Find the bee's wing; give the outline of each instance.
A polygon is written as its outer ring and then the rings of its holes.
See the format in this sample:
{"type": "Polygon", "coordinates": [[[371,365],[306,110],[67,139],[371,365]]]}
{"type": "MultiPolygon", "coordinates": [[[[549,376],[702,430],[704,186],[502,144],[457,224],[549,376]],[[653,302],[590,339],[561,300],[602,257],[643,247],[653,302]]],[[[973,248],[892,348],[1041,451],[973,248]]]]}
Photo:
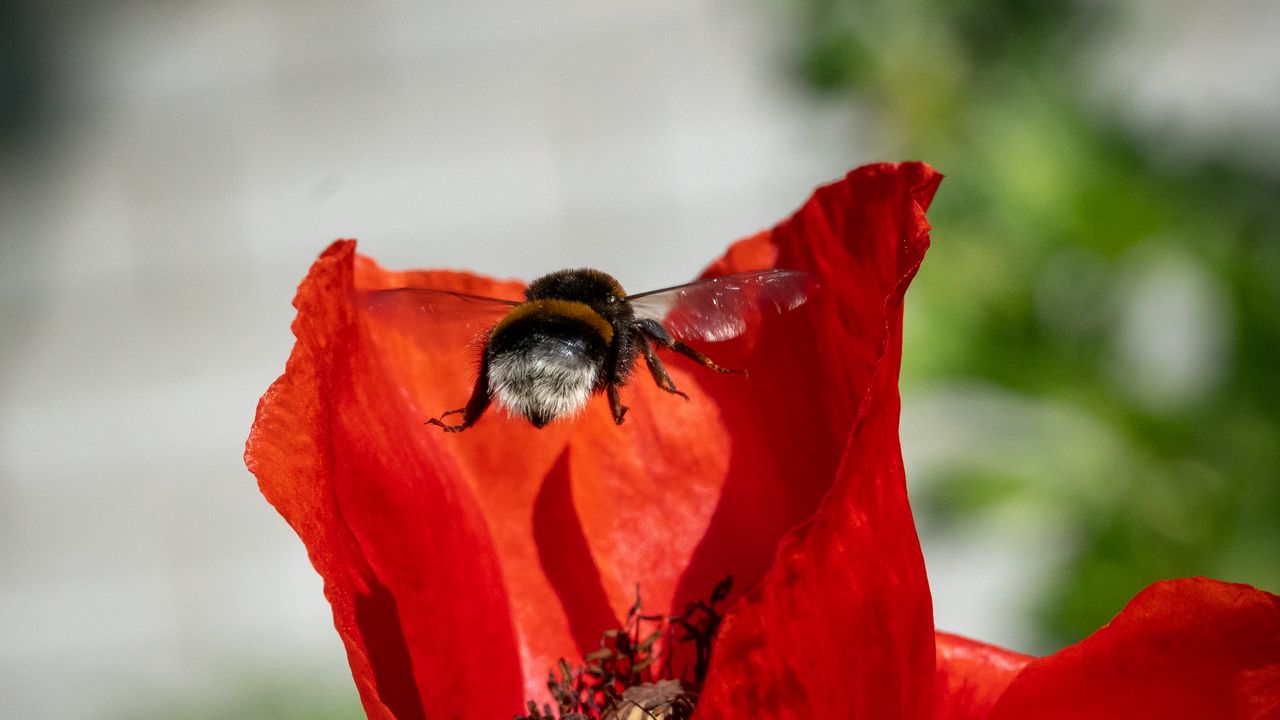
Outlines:
{"type": "Polygon", "coordinates": [[[477,337],[486,332],[516,305],[516,301],[428,288],[406,287],[391,289],[358,291],[359,302],[372,315],[382,320],[411,327],[417,326],[438,327],[443,323],[466,332],[468,336],[477,337]]]}
{"type": "Polygon", "coordinates": [[[797,308],[805,302],[816,287],[814,277],[806,272],[781,268],[727,275],[627,297],[638,317],[657,320],[677,338],[710,342],[724,341],[741,335],[764,315],[781,313],[797,308]]]}

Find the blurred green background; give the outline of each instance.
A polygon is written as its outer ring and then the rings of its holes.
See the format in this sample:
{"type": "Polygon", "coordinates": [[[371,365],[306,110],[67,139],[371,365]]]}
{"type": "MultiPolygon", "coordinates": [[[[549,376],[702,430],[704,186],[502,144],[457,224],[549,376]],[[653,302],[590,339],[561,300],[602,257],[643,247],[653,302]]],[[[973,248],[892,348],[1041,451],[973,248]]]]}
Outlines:
{"type": "MultiPolygon", "coordinates": [[[[1106,33],[1129,19],[1126,5],[1072,1],[966,0],[808,0],[794,5],[803,27],[795,58],[795,75],[817,93],[854,98],[896,142],[899,157],[926,159],[948,175],[930,213],[935,243],[909,294],[903,390],[908,400],[963,383],[1002,399],[997,413],[1024,414],[1034,444],[1053,449],[1030,463],[979,432],[934,471],[915,501],[926,522],[937,526],[1002,521],[1009,511],[1052,521],[1069,539],[1047,583],[1033,592],[1034,627],[1045,650],[1075,641],[1105,623],[1142,587],[1161,578],[1204,575],[1280,589],[1280,168],[1251,159],[1241,147],[1189,148],[1166,137],[1144,136],[1103,101],[1087,79],[1106,33]],[[1066,421],[1038,422],[1047,412],[1066,421]]],[[[981,426],[989,417],[955,418],[981,426]]]]}

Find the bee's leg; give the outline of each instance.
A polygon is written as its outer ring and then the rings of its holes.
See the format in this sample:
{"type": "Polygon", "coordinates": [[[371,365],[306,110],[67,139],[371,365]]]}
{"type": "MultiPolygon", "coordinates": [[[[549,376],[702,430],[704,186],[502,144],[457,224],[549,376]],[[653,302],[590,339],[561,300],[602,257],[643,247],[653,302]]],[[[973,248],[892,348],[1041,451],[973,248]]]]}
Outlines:
{"type": "Polygon", "coordinates": [[[747,371],[743,369],[733,369],[720,366],[703,354],[684,343],[673,338],[669,332],[659,323],[651,319],[636,320],[636,327],[643,333],[661,346],[672,350],[690,358],[710,369],[722,373],[738,373],[746,375],[747,371]]]}
{"type": "Polygon", "coordinates": [[[629,408],[623,405],[620,398],[619,389],[626,381],[627,370],[625,366],[627,357],[634,357],[634,351],[630,349],[630,345],[626,342],[628,337],[615,337],[615,341],[609,344],[607,350],[603,368],[604,376],[604,384],[611,411],[615,424],[622,425],[624,417],[629,408]]]}
{"type": "Polygon", "coordinates": [[[646,336],[640,335],[637,339],[649,370],[657,386],[665,391],[678,395],[688,400],[688,395],[678,389],[670,377],[652,345],[646,336]]]}
{"type": "Polygon", "coordinates": [[[621,425],[624,417],[629,408],[626,406],[622,405],[619,394],[619,383],[610,382],[607,386],[607,395],[615,424],[621,425]]]}
{"type": "Polygon", "coordinates": [[[463,408],[445,411],[439,418],[431,418],[424,423],[437,426],[448,432],[461,432],[474,424],[488,407],[491,401],[488,377],[487,362],[482,366],[480,374],[467,405],[463,408]],[[462,414],[462,421],[455,425],[448,425],[441,419],[454,414],[462,414]]]}

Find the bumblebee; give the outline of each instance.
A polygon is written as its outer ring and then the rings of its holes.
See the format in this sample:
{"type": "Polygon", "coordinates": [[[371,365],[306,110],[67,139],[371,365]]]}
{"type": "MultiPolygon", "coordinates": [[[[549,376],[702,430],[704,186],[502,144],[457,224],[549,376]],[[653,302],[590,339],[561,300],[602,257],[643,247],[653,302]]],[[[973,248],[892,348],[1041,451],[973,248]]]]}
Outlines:
{"type": "Polygon", "coordinates": [[[378,296],[407,298],[420,309],[438,312],[448,303],[468,307],[450,313],[478,311],[502,312],[502,316],[483,333],[479,374],[466,405],[425,421],[448,432],[461,432],[472,426],[495,400],[510,413],[523,417],[538,428],[581,411],[593,394],[606,393],[615,423],[621,424],[628,409],[621,401],[619,389],[630,380],[638,360],[642,356],[655,385],[667,392],[689,399],[673,382],[656,350],[672,350],[717,373],[747,373],[721,366],[683,340],[723,341],[740,335],[759,314],[792,310],[805,302],[812,285],[808,273],[778,269],[729,275],[628,296],[615,278],[599,270],[584,268],[553,272],[536,279],[526,287],[523,302],[419,288],[403,288],[377,292],[378,296]],[[444,417],[461,415],[457,424],[446,423],[444,417]]]}

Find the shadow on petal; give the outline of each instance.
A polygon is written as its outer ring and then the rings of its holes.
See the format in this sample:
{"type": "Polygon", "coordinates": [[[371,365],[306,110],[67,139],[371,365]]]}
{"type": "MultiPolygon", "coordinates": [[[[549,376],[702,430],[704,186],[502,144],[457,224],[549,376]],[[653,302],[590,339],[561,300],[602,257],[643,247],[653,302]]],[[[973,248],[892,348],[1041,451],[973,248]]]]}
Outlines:
{"type": "Polygon", "coordinates": [[[570,485],[569,456],[565,451],[546,475],[533,507],[533,533],[542,567],[548,581],[555,590],[569,622],[569,629],[581,654],[597,649],[602,632],[619,626],[619,621],[611,608],[575,508],[570,485]]]}

